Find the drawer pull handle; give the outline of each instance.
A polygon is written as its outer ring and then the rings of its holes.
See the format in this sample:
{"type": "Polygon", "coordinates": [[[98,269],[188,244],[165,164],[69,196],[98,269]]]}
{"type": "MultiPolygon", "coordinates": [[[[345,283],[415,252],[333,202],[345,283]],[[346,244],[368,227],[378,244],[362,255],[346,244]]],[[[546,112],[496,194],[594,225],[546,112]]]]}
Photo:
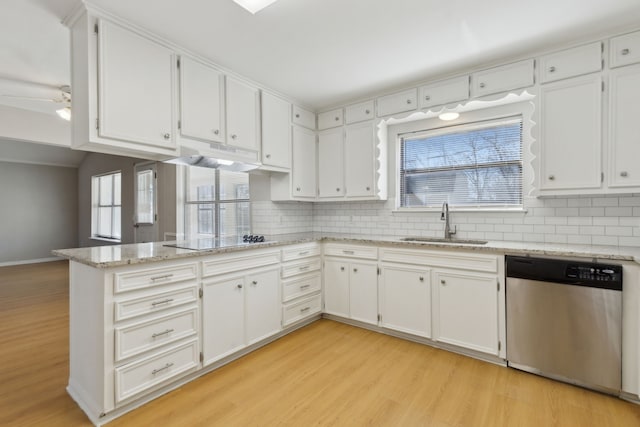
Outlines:
{"type": "Polygon", "coordinates": [[[169,279],[173,277],[173,274],[166,274],[164,275],[151,277],[150,280],[153,281],[160,280],[164,280],[169,279]]]}
{"type": "Polygon", "coordinates": [[[166,363],[164,367],[156,369],[155,368],[152,372],[152,375],[155,375],[163,371],[168,369],[174,365],[174,364],[170,362],[171,363],[166,363]]]}
{"type": "Polygon", "coordinates": [[[302,271],[307,270],[311,267],[307,265],[308,266],[303,266],[299,267],[299,270],[302,271]]]}
{"type": "Polygon", "coordinates": [[[306,312],[310,310],[310,307],[306,307],[301,309],[300,310],[301,314],[302,313],[306,312]]]}
{"type": "Polygon", "coordinates": [[[152,302],[151,305],[155,307],[155,306],[169,303],[175,300],[172,298],[167,298],[169,299],[164,299],[166,300],[152,302]]]}
{"type": "Polygon", "coordinates": [[[152,334],[152,338],[155,338],[166,335],[172,332],[174,332],[174,329],[168,329],[163,332],[157,333],[152,334]]]}
{"type": "Polygon", "coordinates": [[[630,52],[631,51],[627,48],[621,50],[621,55],[628,55],[630,52]]]}
{"type": "Polygon", "coordinates": [[[300,288],[301,290],[309,288],[312,285],[307,284],[305,285],[301,285],[300,288]]]}
{"type": "Polygon", "coordinates": [[[301,256],[306,255],[310,252],[308,251],[302,251],[301,253],[300,251],[298,255],[301,256]]]}
{"type": "Polygon", "coordinates": [[[343,250],[344,255],[345,254],[352,255],[355,253],[353,250],[343,250]]]}

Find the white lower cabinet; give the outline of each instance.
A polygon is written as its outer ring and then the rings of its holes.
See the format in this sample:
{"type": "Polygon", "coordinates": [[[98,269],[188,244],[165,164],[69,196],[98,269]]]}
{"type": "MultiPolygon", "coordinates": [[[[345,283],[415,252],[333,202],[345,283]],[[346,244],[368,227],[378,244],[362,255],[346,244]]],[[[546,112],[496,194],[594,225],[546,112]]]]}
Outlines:
{"type": "Polygon", "coordinates": [[[349,262],[349,260],[333,259],[326,258],[324,266],[325,306],[325,312],[331,314],[377,325],[377,299],[377,264],[369,262],[349,262]]]}
{"type": "Polygon", "coordinates": [[[288,327],[322,313],[322,294],[321,261],[320,257],[321,251],[321,245],[315,242],[287,246],[283,249],[281,270],[282,284],[282,327],[288,327]]]}
{"type": "Polygon", "coordinates": [[[245,347],[279,332],[281,323],[280,312],[279,267],[275,265],[268,268],[246,272],[241,275],[228,275],[203,281],[203,362],[205,366],[240,350],[245,347]]]}
{"type": "Polygon", "coordinates": [[[433,275],[433,336],[434,340],[495,355],[499,354],[499,315],[498,306],[500,294],[499,283],[495,275],[449,270],[434,270],[433,275]]]}
{"type": "Polygon", "coordinates": [[[421,266],[383,264],[381,268],[380,287],[380,326],[387,328],[428,338],[431,338],[431,291],[430,270],[421,266]]]}

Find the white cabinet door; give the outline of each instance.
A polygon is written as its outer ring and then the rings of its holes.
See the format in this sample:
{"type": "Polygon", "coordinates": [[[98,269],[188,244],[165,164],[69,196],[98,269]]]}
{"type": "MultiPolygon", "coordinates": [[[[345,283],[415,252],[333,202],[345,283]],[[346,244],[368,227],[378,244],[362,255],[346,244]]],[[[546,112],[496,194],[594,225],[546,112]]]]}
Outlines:
{"type": "Polygon", "coordinates": [[[245,347],[245,327],[244,278],[239,277],[220,281],[204,283],[203,298],[203,344],[204,366],[209,364],[245,347]]]}
{"type": "Polygon", "coordinates": [[[541,190],[566,190],[597,189],[601,187],[601,113],[602,95],[600,74],[595,74],[542,85],[540,107],[540,169],[539,178],[541,190]]]}
{"type": "MultiPolygon", "coordinates": [[[[336,129],[322,132],[318,135],[318,186],[319,192],[318,196],[323,198],[330,197],[340,197],[344,195],[344,149],[343,128],[336,129]]],[[[351,166],[347,161],[347,165],[351,166]]]]}
{"type": "Polygon", "coordinates": [[[218,71],[201,63],[186,57],[180,57],[180,77],[179,81],[180,87],[180,131],[182,136],[220,143],[224,141],[224,75],[218,71]]]}
{"type": "Polygon", "coordinates": [[[279,267],[271,270],[251,274],[246,277],[246,324],[247,346],[275,334],[281,330],[281,305],[279,275],[279,267]]]}
{"type": "Polygon", "coordinates": [[[107,21],[100,21],[98,58],[99,128],[99,136],[164,148],[175,148],[175,140],[172,134],[172,105],[174,60],[172,51],[154,42],[107,21]]]}
{"type": "Polygon", "coordinates": [[[546,83],[557,80],[600,71],[602,68],[602,42],[598,42],[558,52],[544,56],[540,58],[541,82],[546,83]]]}
{"type": "Polygon", "coordinates": [[[323,130],[340,126],[342,126],[344,122],[344,116],[343,109],[338,109],[329,111],[318,114],[317,120],[318,124],[318,130],[323,130]]]}
{"type": "Polygon", "coordinates": [[[610,89],[609,146],[609,186],[619,188],[640,187],[640,79],[640,64],[617,69],[611,72],[610,77],[611,85],[610,89]]]}
{"type": "Polygon", "coordinates": [[[640,62],[640,31],[612,38],[610,41],[610,58],[611,68],[628,65],[640,62]]]}
{"type": "Polygon", "coordinates": [[[349,266],[349,288],[350,316],[352,319],[372,324],[377,324],[378,310],[377,263],[352,262],[349,266]]]}
{"type": "Polygon", "coordinates": [[[438,82],[420,87],[420,108],[424,108],[467,100],[469,97],[469,76],[467,75],[438,82]]]}
{"type": "Polygon", "coordinates": [[[477,97],[497,93],[528,87],[534,85],[534,60],[530,59],[477,72],[472,74],[472,81],[471,92],[473,97],[477,97]]]}
{"type": "Polygon", "coordinates": [[[291,127],[290,123],[291,109],[291,104],[280,98],[266,92],[262,92],[261,100],[262,110],[262,164],[290,169],[291,163],[290,157],[291,149],[291,127]]]}
{"type": "MultiPolygon", "coordinates": [[[[346,165],[345,172],[345,189],[347,197],[365,197],[375,195],[376,189],[376,171],[378,167],[378,159],[376,143],[375,126],[373,122],[367,122],[346,127],[344,156],[346,165]]],[[[381,165],[382,168],[387,165],[381,165]]]]}
{"type": "Polygon", "coordinates": [[[434,271],[434,302],[433,306],[434,320],[434,339],[443,342],[494,355],[498,355],[498,288],[496,276],[473,273],[434,271]]]}
{"type": "Polygon", "coordinates": [[[324,292],[325,312],[339,316],[348,318],[350,317],[349,306],[349,264],[341,260],[332,260],[326,259],[324,267],[324,292]]]}
{"type": "Polygon", "coordinates": [[[226,78],[226,85],[227,127],[227,145],[247,150],[258,151],[260,146],[259,133],[259,90],[232,78],[226,78]]]}
{"type": "Polygon", "coordinates": [[[292,112],[292,122],[297,125],[298,125],[314,130],[316,129],[316,115],[312,112],[302,108],[296,105],[293,105],[292,112]]]}
{"type": "Polygon", "coordinates": [[[315,133],[300,127],[294,126],[293,131],[292,148],[293,152],[292,175],[292,197],[316,198],[316,146],[315,133]]]}
{"type": "Polygon", "coordinates": [[[373,100],[370,100],[355,104],[345,107],[345,123],[350,124],[363,121],[372,119],[374,117],[375,103],[373,100]]]}
{"type": "Polygon", "coordinates": [[[416,110],[418,105],[417,98],[417,89],[411,89],[409,90],[384,96],[377,99],[377,116],[382,117],[394,114],[416,110]]]}
{"type": "Polygon", "coordinates": [[[418,267],[402,266],[387,266],[382,266],[382,271],[380,283],[380,309],[381,319],[380,326],[412,334],[429,338],[431,337],[431,297],[430,270],[418,267]]]}

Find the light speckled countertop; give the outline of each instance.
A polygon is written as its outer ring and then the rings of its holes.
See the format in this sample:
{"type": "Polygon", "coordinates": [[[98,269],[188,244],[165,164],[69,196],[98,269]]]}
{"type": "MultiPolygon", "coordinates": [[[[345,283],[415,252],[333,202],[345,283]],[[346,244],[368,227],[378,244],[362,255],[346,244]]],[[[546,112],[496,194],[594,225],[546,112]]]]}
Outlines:
{"type": "Polygon", "coordinates": [[[634,261],[640,263],[640,248],[591,245],[577,245],[542,243],[499,241],[490,241],[483,245],[474,245],[455,243],[433,242],[409,242],[401,240],[402,237],[328,233],[297,233],[266,236],[267,242],[248,244],[232,244],[205,250],[194,250],[163,246],[164,244],[176,242],[159,242],[54,250],[52,253],[57,256],[98,268],[106,268],[176,259],[195,257],[253,249],[272,247],[317,241],[327,241],[384,246],[392,246],[413,248],[462,250],[505,254],[522,255],[596,258],[600,260],[634,261]]]}

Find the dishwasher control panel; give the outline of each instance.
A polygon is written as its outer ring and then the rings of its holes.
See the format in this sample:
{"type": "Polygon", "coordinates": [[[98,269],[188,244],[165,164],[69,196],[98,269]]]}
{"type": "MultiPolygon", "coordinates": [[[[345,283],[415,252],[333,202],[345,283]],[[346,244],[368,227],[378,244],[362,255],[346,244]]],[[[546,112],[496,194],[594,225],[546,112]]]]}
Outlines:
{"type": "Polygon", "coordinates": [[[592,281],[612,281],[621,280],[621,268],[617,266],[587,265],[567,265],[566,276],[567,278],[582,279],[592,281]]]}

